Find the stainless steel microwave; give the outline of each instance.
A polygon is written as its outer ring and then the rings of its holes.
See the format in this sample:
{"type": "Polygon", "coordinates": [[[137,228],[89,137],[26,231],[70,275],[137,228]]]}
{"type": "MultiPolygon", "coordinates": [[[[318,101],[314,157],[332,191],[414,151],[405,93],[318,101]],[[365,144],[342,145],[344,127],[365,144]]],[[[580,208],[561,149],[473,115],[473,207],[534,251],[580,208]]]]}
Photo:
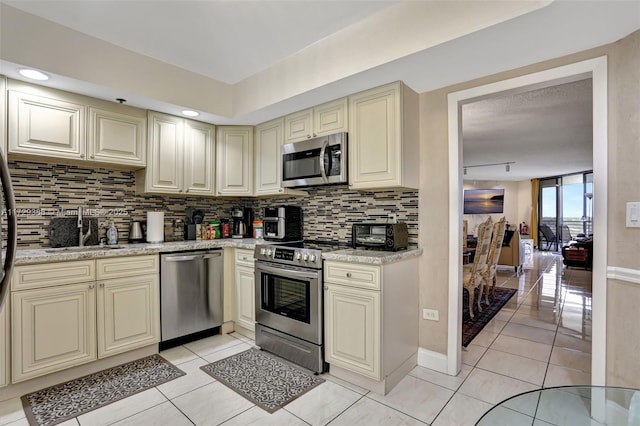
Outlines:
{"type": "Polygon", "coordinates": [[[282,187],[298,187],[345,183],[348,181],[347,170],[347,133],[339,133],[292,143],[286,144],[281,147],[282,159],[282,187]]]}

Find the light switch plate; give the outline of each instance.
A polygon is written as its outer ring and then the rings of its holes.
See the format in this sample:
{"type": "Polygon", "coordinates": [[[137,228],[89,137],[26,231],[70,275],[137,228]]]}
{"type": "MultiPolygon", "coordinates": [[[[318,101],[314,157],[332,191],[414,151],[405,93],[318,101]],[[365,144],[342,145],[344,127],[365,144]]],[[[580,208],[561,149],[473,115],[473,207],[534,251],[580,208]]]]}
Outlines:
{"type": "Polygon", "coordinates": [[[640,202],[626,202],[626,227],[636,227],[640,228],[640,202]]]}
{"type": "Polygon", "coordinates": [[[427,320],[438,321],[439,321],[439,311],[437,310],[427,309],[423,309],[423,319],[427,320]]]}

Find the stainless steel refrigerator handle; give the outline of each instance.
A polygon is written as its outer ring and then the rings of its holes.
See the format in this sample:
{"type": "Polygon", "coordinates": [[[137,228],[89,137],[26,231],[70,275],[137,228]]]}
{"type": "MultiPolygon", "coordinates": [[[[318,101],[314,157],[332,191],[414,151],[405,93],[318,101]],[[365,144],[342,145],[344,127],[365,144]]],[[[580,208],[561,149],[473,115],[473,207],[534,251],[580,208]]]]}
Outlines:
{"type": "Polygon", "coordinates": [[[321,175],[324,181],[328,183],[328,180],[325,169],[325,164],[324,157],[326,149],[329,144],[329,139],[327,138],[323,143],[320,152],[320,156],[319,160],[320,166],[321,175]]]}
{"type": "Polygon", "coordinates": [[[173,256],[171,257],[167,257],[163,258],[167,261],[174,262],[176,262],[191,261],[200,259],[203,257],[201,256],[173,256]]]}
{"type": "Polygon", "coordinates": [[[0,178],[7,211],[7,246],[5,254],[3,269],[4,274],[0,283],[0,309],[1,309],[9,291],[11,277],[14,263],[17,244],[17,223],[15,215],[15,198],[7,163],[1,150],[0,151],[0,178]]]}

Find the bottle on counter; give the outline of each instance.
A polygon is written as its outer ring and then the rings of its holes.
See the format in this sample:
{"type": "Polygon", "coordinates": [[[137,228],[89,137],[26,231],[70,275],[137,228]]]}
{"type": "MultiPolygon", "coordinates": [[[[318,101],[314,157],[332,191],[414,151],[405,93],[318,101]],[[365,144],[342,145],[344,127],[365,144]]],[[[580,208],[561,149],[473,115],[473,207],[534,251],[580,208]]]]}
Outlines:
{"type": "Polygon", "coordinates": [[[118,231],[113,220],[112,220],[110,226],[107,231],[107,243],[110,245],[117,245],[118,241],[118,231]]]}
{"type": "Polygon", "coordinates": [[[221,222],[221,234],[222,238],[230,238],[230,223],[229,219],[222,219],[221,222]]]}
{"type": "Polygon", "coordinates": [[[218,221],[212,221],[214,222],[210,222],[210,223],[212,227],[212,238],[210,239],[220,239],[221,237],[221,231],[220,222],[218,221]]]}
{"type": "Polygon", "coordinates": [[[253,238],[256,239],[262,239],[264,235],[263,230],[263,221],[261,220],[254,220],[252,224],[253,226],[253,238]]]}

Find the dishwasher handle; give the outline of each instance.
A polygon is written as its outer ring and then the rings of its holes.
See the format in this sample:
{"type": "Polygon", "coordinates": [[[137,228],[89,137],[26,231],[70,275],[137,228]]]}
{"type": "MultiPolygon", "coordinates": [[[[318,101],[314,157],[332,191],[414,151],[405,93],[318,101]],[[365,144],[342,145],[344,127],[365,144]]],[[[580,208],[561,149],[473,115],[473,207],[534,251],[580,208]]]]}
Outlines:
{"type": "Polygon", "coordinates": [[[217,258],[222,256],[222,253],[220,252],[215,252],[217,253],[212,253],[204,255],[203,256],[202,258],[204,259],[208,259],[217,258]]]}
{"type": "Polygon", "coordinates": [[[172,256],[168,257],[164,257],[164,261],[165,260],[169,262],[179,262],[192,261],[197,260],[203,258],[200,256],[172,256]]]}

